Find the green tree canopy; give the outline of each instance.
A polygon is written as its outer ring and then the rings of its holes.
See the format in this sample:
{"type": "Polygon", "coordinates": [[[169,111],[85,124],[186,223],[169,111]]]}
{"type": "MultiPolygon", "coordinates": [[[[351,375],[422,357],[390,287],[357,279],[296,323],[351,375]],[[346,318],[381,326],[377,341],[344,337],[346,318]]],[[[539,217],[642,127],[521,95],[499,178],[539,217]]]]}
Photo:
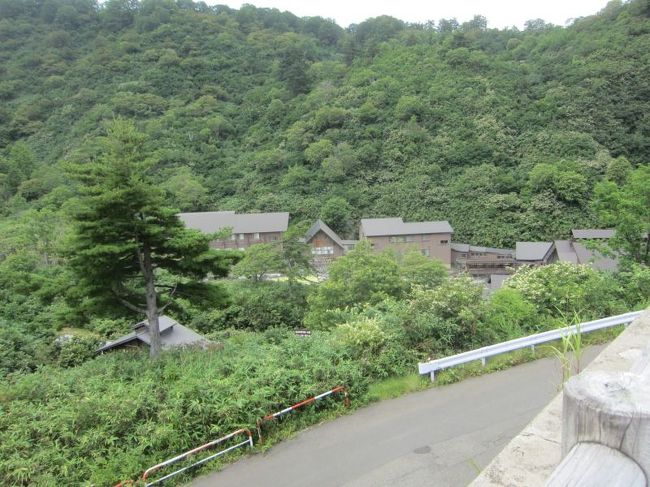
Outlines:
{"type": "Polygon", "coordinates": [[[368,242],[362,241],[351,252],[335,261],[329,268],[329,278],[318,287],[316,291],[308,299],[310,310],[305,319],[306,324],[313,328],[325,328],[336,324],[337,313],[351,307],[367,304],[375,304],[389,297],[399,297],[404,294],[406,285],[401,277],[395,256],[391,252],[375,253],[368,242]]]}
{"type": "Polygon", "coordinates": [[[105,300],[117,300],[132,311],[146,315],[151,336],[151,356],[156,357],[161,352],[158,318],[176,295],[190,299],[215,299],[216,286],[203,280],[209,274],[224,275],[230,261],[223,254],[209,248],[210,236],[185,228],[176,215],[176,210],[166,206],[162,191],[154,184],[151,173],[156,161],[149,159],[143,147],[146,139],[130,121],[118,120],[109,125],[106,135],[99,142],[99,153],[93,161],[72,168],[74,175],[81,183],[79,189],[81,193],[75,219],[75,236],[68,250],[70,265],[77,272],[79,283],[87,294],[105,300]],[[160,278],[164,271],[165,279],[160,278]]]}
{"type": "Polygon", "coordinates": [[[644,165],[631,172],[624,178],[618,178],[625,182],[619,186],[613,181],[606,181],[599,183],[595,189],[595,199],[594,203],[602,224],[616,229],[616,236],[608,243],[613,249],[629,259],[650,266],[650,166],[644,165]]]}

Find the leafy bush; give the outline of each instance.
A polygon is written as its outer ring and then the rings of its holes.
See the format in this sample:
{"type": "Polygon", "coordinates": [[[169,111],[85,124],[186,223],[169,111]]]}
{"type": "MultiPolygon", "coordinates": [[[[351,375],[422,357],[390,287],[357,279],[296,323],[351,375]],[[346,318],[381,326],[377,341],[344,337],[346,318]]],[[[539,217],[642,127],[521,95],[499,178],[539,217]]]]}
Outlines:
{"type": "Polygon", "coordinates": [[[247,281],[232,281],[227,283],[227,287],[230,297],[230,303],[223,309],[200,313],[192,317],[190,323],[191,327],[203,332],[207,332],[232,328],[263,331],[271,327],[280,327],[301,328],[306,308],[306,298],[309,288],[306,284],[266,281],[252,283],[247,281]]]}
{"type": "Polygon", "coordinates": [[[10,373],[17,372],[28,372],[36,370],[38,366],[49,360],[49,356],[51,352],[51,344],[54,338],[54,333],[45,331],[36,334],[24,326],[17,324],[10,324],[6,322],[0,321],[0,377],[3,377],[10,373]]]}
{"type": "Polygon", "coordinates": [[[343,346],[351,352],[353,356],[374,355],[381,351],[383,347],[389,339],[388,334],[383,330],[376,318],[361,317],[353,321],[346,323],[337,326],[334,333],[335,339],[339,341],[343,346]]]}
{"type": "Polygon", "coordinates": [[[576,315],[585,318],[609,316],[625,310],[625,305],[617,298],[618,288],[615,281],[608,275],[595,270],[587,265],[579,265],[563,262],[559,262],[548,266],[532,267],[522,267],[506,281],[505,287],[517,290],[528,302],[533,303],[540,314],[547,314],[554,317],[573,319],[576,315]]]}

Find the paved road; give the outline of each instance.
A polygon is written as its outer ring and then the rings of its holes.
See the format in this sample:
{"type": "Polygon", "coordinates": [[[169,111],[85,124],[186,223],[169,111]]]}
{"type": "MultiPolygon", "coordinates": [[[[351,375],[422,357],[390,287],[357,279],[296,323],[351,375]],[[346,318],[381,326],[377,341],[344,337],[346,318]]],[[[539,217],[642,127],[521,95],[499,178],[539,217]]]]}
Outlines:
{"type": "MultiPolygon", "coordinates": [[[[223,471],[197,479],[191,487],[302,487],[307,486],[382,487],[465,486],[558,392],[562,375],[556,360],[542,359],[537,361],[492,374],[378,403],[336,420],[311,428],[292,439],[279,444],[266,453],[247,457],[227,467],[223,471]]],[[[603,347],[593,347],[585,352],[585,363],[596,355],[603,347]]]]}

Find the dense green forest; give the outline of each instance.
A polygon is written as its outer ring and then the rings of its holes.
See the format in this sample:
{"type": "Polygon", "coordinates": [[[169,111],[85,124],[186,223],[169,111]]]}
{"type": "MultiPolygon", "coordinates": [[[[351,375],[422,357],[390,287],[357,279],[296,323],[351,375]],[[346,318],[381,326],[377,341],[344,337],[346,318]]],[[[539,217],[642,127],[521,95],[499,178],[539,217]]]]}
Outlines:
{"type": "MultiPolygon", "coordinates": [[[[650,71],[650,7],[647,1],[612,2],[601,12],[560,27],[531,19],[524,29],[491,30],[482,16],[461,24],[452,19],[417,25],[382,16],[344,29],[329,21],[245,5],[239,10],[181,0],[0,0],[0,483],[8,485],[113,485],[168,457],[239,427],[250,427],[259,416],[340,384],[347,384],[356,405],[369,401],[369,387],[385,378],[413,373],[416,362],[584,320],[642,308],[650,304],[650,71]],[[360,217],[450,220],[457,240],[479,245],[510,246],[517,240],[567,238],[572,227],[617,227],[612,246],[622,259],[619,272],[607,273],[569,264],[519,269],[502,289],[486,298],[483,286],[463,275],[450,277],[443,266],[418,254],[377,254],[364,244],[332,264],[327,282],[308,283],[307,248],[297,239],[318,216],[346,237],[353,237],[360,217]],[[219,344],[215,349],[171,352],[151,361],[143,351],[126,351],[94,357],[98,344],[125,333],[142,315],[120,304],[112,286],[135,298],[144,288],[131,252],[129,216],[137,212],[154,245],[167,246],[154,259],[150,278],[174,299],[158,295],[160,309],[219,344]],[[280,248],[264,245],[245,253],[208,251],[208,237],[183,230],[174,215],[177,210],[290,211],[293,223],[280,248]],[[260,278],[271,267],[287,279],[269,282],[260,278]],[[296,338],[293,328],[311,328],[311,338],[296,338]]],[[[324,416],[311,409],[294,424],[307,425],[324,416]]]]}
{"type": "Polygon", "coordinates": [[[184,211],[211,209],[289,211],[296,220],[323,217],[335,229],[351,236],[360,217],[397,216],[411,219],[448,219],[456,231],[456,240],[486,245],[512,245],[514,241],[566,236],[570,228],[598,223],[589,206],[594,184],[605,174],[613,159],[624,158],[634,166],[650,161],[650,10],[646,1],[612,2],[598,15],[577,20],[566,29],[531,20],[524,31],[487,29],[484,17],[460,24],[450,19],[424,25],[410,25],[389,17],[374,18],[345,30],[322,18],[298,18],[289,13],[246,6],[239,10],[188,1],[108,1],[100,9],[93,0],[1,1],[0,6],[0,145],[4,154],[0,166],[0,196],[5,217],[28,207],[58,210],[69,196],[60,161],[93,156],[93,138],[102,132],[102,122],[120,116],[134,119],[148,135],[152,156],[158,158],[160,180],[175,206],[184,211]]]}

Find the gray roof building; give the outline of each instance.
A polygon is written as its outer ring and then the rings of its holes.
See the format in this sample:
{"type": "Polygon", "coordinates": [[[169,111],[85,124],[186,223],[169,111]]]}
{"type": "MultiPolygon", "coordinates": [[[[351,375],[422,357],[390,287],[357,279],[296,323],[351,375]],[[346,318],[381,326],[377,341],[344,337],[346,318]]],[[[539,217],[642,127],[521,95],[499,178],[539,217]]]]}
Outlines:
{"type": "Polygon", "coordinates": [[[365,237],[388,236],[448,233],[453,233],[453,230],[448,221],[409,222],[405,222],[401,218],[373,218],[361,220],[361,231],[365,237]]]}
{"type": "Polygon", "coordinates": [[[478,252],[494,254],[501,255],[514,255],[514,250],[510,249],[500,248],[496,248],[480,246],[474,246],[469,244],[459,243],[455,243],[451,242],[451,250],[458,252],[478,252]]]}
{"type": "Polygon", "coordinates": [[[568,240],[557,240],[554,242],[558,255],[558,260],[562,262],[567,262],[576,264],[579,263],[577,255],[573,247],[573,243],[568,240]]]}
{"type": "Polygon", "coordinates": [[[524,263],[529,262],[544,262],[548,260],[552,254],[554,249],[554,246],[553,242],[516,242],[515,254],[516,260],[524,263]]]}
{"type": "MultiPolygon", "coordinates": [[[[164,315],[159,317],[159,323],[162,348],[167,349],[186,346],[204,346],[210,343],[206,338],[190,329],[180,324],[171,318],[164,315]]],[[[149,345],[151,340],[147,321],[143,320],[133,326],[134,331],[115,340],[107,343],[96,351],[99,353],[123,347],[149,345]]]]}
{"type": "Polygon", "coordinates": [[[304,238],[305,242],[309,242],[319,231],[321,231],[331,238],[333,241],[343,249],[347,248],[346,247],[346,243],[340,238],[338,234],[331,229],[326,223],[319,219],[307,230],[304,238]]]}
{"type": "Polygon", "coordinates": [[[578,242],[573,242],[573,248],[574,248],[578,263],[583,264],[590,264],[594,269],[606,271],[616,271],[618,268],[618,260],[605,256],[597,250],[592,250],[578,242]]]}
{"type": "Polygon", "coordinates": [[[267,233],[278,232],[284,232],[288,229],[289,216],[289,212],[261,213],[244,213],[238,214],[233,211],[216,211],[212,212],[203,212],[181,213],[177,214],[182,222],[189,228],[200,230],[205,233],[214,233],[226,228],[231,228],[233,234],[267,233]]]}
{"type": "Polygon", "coordinates": [[[574,239],[608,239],[614,237],[616,232],[614,229],[573,229],[572,234],[574,239]]]}
{"type": "Polygon", "coordinates": [[[583,239],[607,239],[612,238],[615,234],[615,230],[603,229],[588,229],[586,230],[572,230],[573,240],[559,240],[555,241],[555,246],[557,250],[559,260],[563,262],[568,262],[576,264],[586,264],[591,265],[594,269],[606,271],[615,271],[619,268],[617,259],[606,256],[597,250],[591,249],[579,241],[583,239]]]}

